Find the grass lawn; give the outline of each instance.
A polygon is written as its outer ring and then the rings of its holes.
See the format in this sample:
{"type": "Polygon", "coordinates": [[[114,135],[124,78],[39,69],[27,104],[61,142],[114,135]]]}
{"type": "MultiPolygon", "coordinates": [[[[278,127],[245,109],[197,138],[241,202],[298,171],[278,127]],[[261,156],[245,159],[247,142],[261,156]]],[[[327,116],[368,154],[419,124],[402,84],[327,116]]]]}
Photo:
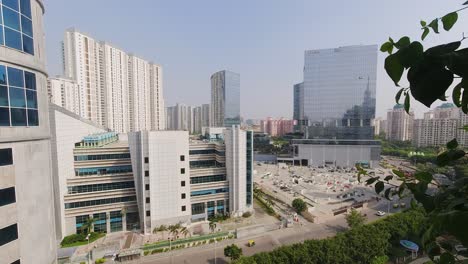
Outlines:
{"type": "MultiPolygon", "coordinates": [[[[68,244],[62,245],[62,248],[75,247],[84,245],[88,244],[88,241],[86,240],[82,241],[80,241],[68,244]]],[[[95,241],[100,238],[104,237],[107,234],[103,233],[100,233],[96,236],[92,237],[89,241],[89,243],[91,243],[95,241]]]]}
{"type": "MultiPolygon", "coordinates": [[[[219,233],[215,233],[206,235],[189,237],[190,238],[179,239],[172,242],[171,245],[174,246],[180,244],[182,244],[192,242],[205,240],[226,236],[230,233],[227,232],[221,232],[219,233]]],[[[169,241],[164,240],[166,241],[162,241],[150,244],[147,244],[142,247],[143,250],[152,250],[157,248],[166,247],[170,245],[169,241]]]]}

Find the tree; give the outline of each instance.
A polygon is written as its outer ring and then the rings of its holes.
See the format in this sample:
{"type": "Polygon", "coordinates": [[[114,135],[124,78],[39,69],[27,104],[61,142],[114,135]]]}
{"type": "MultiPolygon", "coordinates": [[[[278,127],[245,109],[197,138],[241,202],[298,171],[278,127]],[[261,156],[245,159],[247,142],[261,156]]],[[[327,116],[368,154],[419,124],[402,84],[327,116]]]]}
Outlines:
{"type": "Polygon", "coordinates": [[[361,226],[365,223],[366,217],[359,212],[353,208],[352,208],[350,213],[345,216],[347,223],[350,228],[353,228],[361,226]]]}
{"type": "Polygon", "coordinates": [[[306,210],[307,210],[307,205],[302,199],[298,198],[297,198],[292,201],[292,207],[297,211],[295,212],[300,213],[306,210]]]}
{"type": "Polygon", "coordinates": [[[237,246],[236,244],[231,244],[233,245],[229,245],[224,248],[224,254],[225,256],[230,258],[231,260],[235,260],[239,259],[242,255],[242,249],[237,246]]]}
{"type": "Polygon", "coordinates": [[[182,227],[180,231],[180,234],[185,236],[183,237],[186,238],[188,234],[189,236],[190,232],[186,227],[182,227]]]}
{"type": "Polygon", "coordinates": [[[180,225],[178,224],[174,225],[172,225],[168,226],[169,233],[172,234],[173,238],[177,239],[177,237],[179,233],[179,229],[180,225]]]}
{"type": "Polygon", "coordinates": [[[217,226],[216,222],[212,220],[209,222],[209,228],[212,233],[214,232],[217,226]]]}
{"type": "Polygon", "coordinates": [[[85,222],[80,228],[81,232],[86,233],[86,234],[89,233],[93,232],[94,227],[94,223],[97,221],[92,217],[88,217],[85,222]]]}

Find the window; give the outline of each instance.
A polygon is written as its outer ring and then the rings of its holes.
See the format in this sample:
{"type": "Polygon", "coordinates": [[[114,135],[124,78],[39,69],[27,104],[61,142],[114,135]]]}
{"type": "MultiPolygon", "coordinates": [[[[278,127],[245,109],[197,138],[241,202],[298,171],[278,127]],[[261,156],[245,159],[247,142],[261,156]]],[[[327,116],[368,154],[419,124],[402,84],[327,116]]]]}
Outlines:
{"type": "MultiPolygon", "coordinates": [[[[0,166],[12,165],[13,164],[12,149],[10,148],[6,148],[8,149],[0,149],[0,166]]],[[[1,112],[0,115],[1,117],[1,112]]]]}
{"type": "Polygon", "coordinates": [[[18,235],[17,224],[14,224],[1,229],[0,230],[0,246],[2,246],[8,243],[17,239],[18,239],[18,235]]]}
{"type": "Polygon", "coordinates": [[[150,213],[150,211],[146,211],[146,215],[148,218],[151,214],[150,213]]]}
{"type": "Polygon", "coordinates": [[[13,187],[9,187],[11,188],[0,189],[0,207],[6,205],[11,204],[16,202],[15,192],[15,188],[13,187]]]}
{"type": "Polygon", "coordinates": [[[150,188],[149,184],[145,184],[145,190],[147,190],[147,192],[150,188]]]}
{"type": "Polygon", "coordinates": [[[180,171],[181,174],[185,174],[185,168],[181,168],[180,171]]]}
{"type": "Polygon", "coordinates": [[[197,184],[204,183],[215,182],[226,181],[226,175],[212,175],[208,176],[190,177],[190,184],[197,184]]]}
{"type": "Polygon", "coordinates": [[[180,161],[185,161],[185,156],[183,155],[180,156],[180,161]]]}
{"type": "Polygon", "coordinates": [[[148,196],[146,199],[146,203],[150,203],[150,198],[148,196]]]}
{"type": "Polygon", "coordinates": [[[1,37],[0,44],[9,47],[34,55],[33,28],[31,17],[31,9],[30,0],[4,0],[1,10],[0,21],[3,16],[3,26],[0,22],[0,33],[1,37]],[[6,41],[3,43],[3,35],[6,41]]]}
{"type": "Polygon", "coordinates": [[[68,194],[95,192],[112,190],[123,189],[127,189],[134,188],[134,181],[128,181],[126,182],[117,182],[113,183],[97,184],[85,185],[73,186],[69,186],[68,189],[68,194]]]}
{"type": "Polygon", "coordinates": [[[78,202],[65,203],[65,209],[70,209],[77,208],[94,206],[98,205],[111,204],[116,203],[131,202],[136,201],[136,197],[134,196],[128,196],[124,197],[120,197],[110,198],[95,200],[82,201],[78,202]]]}
{"type": "Polygon", "coordinates": [[[36,80],[35,74],[30,72],[24,71],[16,68],[0,65],[0,126],[39,126],[36,80]]]}
{"type": "Polygon", "coordinates": [[[181,194],[181,199],[186,199],[186,194],[184,193],[181,194]]]}
{"type": "Polygon", "coordinates": [[[182,211],[186,211],[186,206],[182,206],[181,209],[182,211]]]}
{"type": "Polygon", "coordinates": [[[149,175],[149,171],[147,169],[145,172],[145,177],[148,177],[149,175]]]}
{"type": "Polygon", "coordinates": [[[149,163],[149,158],[147,157],[144,158],[144,163],[147,164],[149,163]]]}
{"type": "Polygon", "coordinates": [[[185,185],[185,181],[181,181],[181,186],[184,187],[185,185]]]}

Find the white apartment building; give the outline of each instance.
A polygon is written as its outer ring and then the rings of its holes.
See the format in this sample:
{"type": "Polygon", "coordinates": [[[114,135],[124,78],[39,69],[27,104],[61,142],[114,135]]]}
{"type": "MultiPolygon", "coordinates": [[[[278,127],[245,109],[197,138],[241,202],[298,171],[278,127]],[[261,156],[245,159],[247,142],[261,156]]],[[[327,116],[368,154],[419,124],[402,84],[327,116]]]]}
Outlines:
{"type": "Polygon", "coordinates": [[[0,15],[3,19],[0,30],[3,34],[0,46],[0,184],[0,263],[39,263],[49,264],[57,262],[57,246],[56,242],[53,199],[50,138],[48,107],[45,37],[43,25],[44,4],[42,0],[11,0],[1,2],[0,15]]]}
{"type": "Polygon", "coordinates": [[[126,52],[106,42],[99,41],[73,28],[66,31],[63,46],[63,63],[65,77],[76,81],[79,88],[79,115],[96,123],[107,127],[114,131],[123,133],[131,131],[146,130],[159,130],[165,128],[164,105],[162,87],[162,70],[160,66],[126,52]]]}
{"type": "Polygon", "coordinates": [[[168,130],[183,130],[187,131],[192,134],[194,131],[194,115],[193,108],[184,104],[177,103],[176,105],[171,107],[167,107],[166,112],[166,126],[168,130]]]}
{"type": "Polygon", "coordinates": [[[468,123],[468,119],[464,113],[458,108],[452,104],[448,103],[445,103],[433,110],[424,114],[424,119],[418,119],[414,121],[413,136],[413,145],[417,147],[439,146],[443,146],[448,142],[455,138],[456,138],[460,146],[464,147],[468,147],[468,134],[466,131],[459,129],[468,123]]]}
{"type": "Polygon", "coordinates": [[[59,106],[79,115],[80,113],[79,89],[78,84],[73,80],[64,78],[57,76],[59,77],[48,77],[48,91],[49,99],[51,103],[59,106]]]}
{"type": "Polygon", "coordinates": [[[386,139],[392,141],[408,141],[412,139],[413,133],[414,112],[406,113],[403,105],[398,104],[392,109],[387,111],[387,120],[386,139]]]}
{"type": "Polygon", "coordinates": [[[379,117],[372,120],[372,123],[374,127],[374,135],[379,135],[382,133],[386,134],[387,132],[387,120],[383,119],[379,117]]]}

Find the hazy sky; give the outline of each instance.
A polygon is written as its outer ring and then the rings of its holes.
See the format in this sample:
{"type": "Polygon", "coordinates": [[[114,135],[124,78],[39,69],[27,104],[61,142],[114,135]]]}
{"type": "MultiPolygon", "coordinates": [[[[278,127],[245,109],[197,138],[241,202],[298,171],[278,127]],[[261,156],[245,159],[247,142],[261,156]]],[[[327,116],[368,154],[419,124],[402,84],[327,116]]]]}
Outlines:
{"type": "MultiPolygon", "coordinates": [[[[131,0],[46,0],[45,22],[49,75],[61,74],[60,42],[66,28],[74,27],[100,40],[106,40],[116,46],[162,65],[164,73],[164,94],[167,107],[178,102],[193,105],[210,102],[210,75],[224,68],[241,74],[241,113],[244,118],[292,117],[292,85],[303,80],[304,50],[363,44],[382,44],[390,35],[396,40],[405,34],[414,39],[420,39],[421,32],[419,23],[420,19],[428,20],[458,9],[464,1],[430,0],[399,0],[387,1],[365,0],[342,1],[308,0],[232,0],[228,1],[204,0],[131,0]]],[[[386,110],[394,105],[394,94],[398,91],[383,70],[384,54],[379,54],[377,85],[377,116],[385,116],[386,110]]],[[[430,45],[461,39],[463,29],[467,30],[468,20],[468,10],[462,13],[457,24],[449,34],[442,30],[438,36],[431,33],[423,44],[430,45]]],[[[419,117],[426,109],[423,105],[414,103],[414,108],[419,117]]]]}

